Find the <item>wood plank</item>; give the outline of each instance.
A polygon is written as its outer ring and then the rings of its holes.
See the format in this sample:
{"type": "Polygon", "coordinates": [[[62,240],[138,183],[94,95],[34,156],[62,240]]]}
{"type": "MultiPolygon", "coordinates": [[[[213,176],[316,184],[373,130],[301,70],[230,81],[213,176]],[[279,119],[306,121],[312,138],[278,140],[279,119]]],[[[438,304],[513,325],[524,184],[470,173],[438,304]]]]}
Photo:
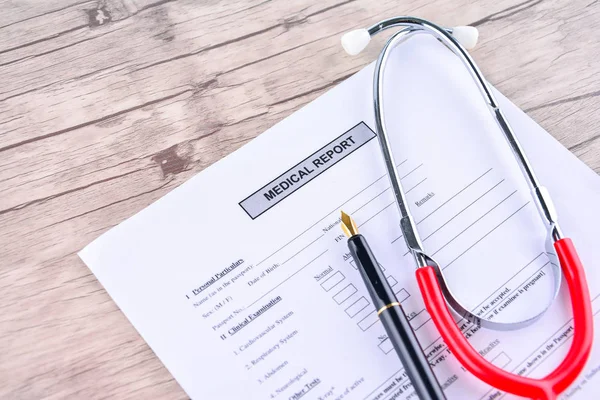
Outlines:
{"type": "MultiPolygon", "coordinates": [[[[319,75],[328,80],[327,87],[338,79],[340,70],[328,68],[327,61],[315,66],[313,59],[304,56],[307,52],[316,51],[325,56],[322,61],[338,55],[337,38],[339,29],[324,39],[328,46],[322,48],[325,43],[318,41],[287,52],[283,55],[272,57],[277,60],[292,56],[298,57],[302,61],[289,65],[266,62],[266,67],[274,67],[265,71],[261,62],[241,68],[235,65],[230,73],[222,72],[223,66],[217,65],[211,70],[198,75],[211,77],[207,82],[198,84],[190,89],[194,94],[203,93],[193,100],[197,109],[210,108],[210,104],[223,100],[218,108],[223,110],[222,115],[211,115],[208,124],[205,115],[198,116],[209,128],[226,123],[233,123],[237,121],[224,121],[234,114],[242,119],[274,111],[272,106],[287,101],[280,96],[291,92],[293,98],[315,89],[312,80],[298,82],[296,76],[303,76],[310,70],[324,71],[319,75]],[[261,72],[266,75],[260,79],[244,82],[247,76],[261,76],[261,72]],[[277,76],[277,86],[270,90],[268,81],[277,76]],[[242,116],[239,110],[235,110],[236,101],[245,105],[242,116]],[[285,74],[291,68],[293,73],[285,74]]],[[[124,78],[116,74],[106,75],[106,79],[97,80],[90,78],[75,82],[64,90],[72,95],[79,89],[82,93],[76,97],[87,99],[86,109],[97,110],[99,116],[93,122],[103,122],[102,118],[109,119],[140,106],[134,105],[138,96],[147,88],[162,95],[142,104],[142,106],[170,99],[188,89],[194,76],[182,73],[169,80],[162,79],[174,66],[185,71],[190,70],[189,64],[185,61],[178,59],[169,63],[165,63],[141,70],[137,74],[138,79],[134,81],[128,76],[124,78]],[[98,102],[108,93],[95,90],[98,84],[114,89],[110,94],[114,111],[106,116],[107,109],[98,106],[98,102]],[[132,92],[132,97],[128,96],[122,104],[119,101],[125,87],[132,92]],[[95,91],[98,95],[85,95],[95,91]],[[134,86],[133,82],[142,82],[134,86]]],[[[198,55],[199,60],[198,64],[213,64],[210,60],[218,58],[220,52],[208,52],[205,57],[198,55]]],[[[235,54],[244,54],[242,45],[232,44],[235,48],[226,56],[227,62],[235,62],[235,54]]],[[[32,122],[24,126],[20,118],[12,116],[14,125],[28,131],[36,125],[32,122]]],[[[363,64],[352,59],[348,69],[340,71],[346,76],[363,64]]],[[[46,123],[47,109],[40,109],[38,113],[42,123],[46,123]]],[[[24,104],[8,104],[11,110],[20,108],[24,104]]],[[[87,117],[88,112],[69,114],[83,118],[87,117]]],[[[45,170],[37,165],[29,165],[35,171],[45,170]]],[[[18,127],[14,134],[21,138],[23,133],[18,127]]],[[[28,104],[38,104],[28,96],[28,104]]],[[[34,108],[27,114],[31,116],[37,114],[34,108]]],[[[26,172],[19,163],[20,173],[26,172]]],[[[266,38],[260,38],[262,42],[271,42],[266,38]]],[[[63,133],[64,129],[48,134],[63,133]]],[[[43,93],[38,97],[45,98],[47,94],[43,93]]],[[[306,31],[310,31],[315,27],[309,26],[306,31]]],[[[6,170],[6,174],[12,174],[11,170],[6,170]]],[[[208,132],[199,132],[200,136],[208,132]]],[[[19,153],[23,154],[23,149],[19,149],[19,153]]],[[[76,127],[87,122],[80,122],[76,127]]],[[[325,28],[333,24],[325,24],[325,28]]],[[[511,89],[507,81],[506,86],[511,89]]],[[[38,128],[43,131],[44,126],[38,128]]]]}
{"type": "Polygon", "coordinates": [[[0,8],[3,12],[0,15],[0,29],[19,24],[26,25],[30,23],[33,19],[45,17],[49,18],[53,18],[55,13],[59,13],[68,9],[80,7],[82,4],[89,3],[89,0],[57,0],[50,2],[41,2],[37,0],[24,0],[17,2],[10,0],[0,0],[0,8]]]}
{"type": "Polygon", "coordinates": [[[0,140],[0,297],[0,374],[7,383],[0,386],[0,398],[186,398],[183,392],[74,253],[101,233],[135,213],[375,59],[382,37],[361,57],[349,58],[339,47],[339,33],[398,13],[415,14],[449,25],[475,22],[481,30],[481,44],[473,53],[488,79],[598,172],[600,168],[598,66],[592,56],[599,53],[597,37],[600,7],[594,2],[553,0],[458,2],[449,0],[394,2],[328,0],[309,5],[302,1],[218,1],[201,4],[195,1],[114,0],[98,2],[55,1],[51,2],[0,2],[0,140]]]}
{"type": "Polygon", "coordinates": [[[558,101],[546,103],[540,107],[529,110],[528,113],[566,147],[597,173],[600,173],[600,133],[598,129],[598,113],[600,109],[600,99],[596,96],[583,96],[579,98],[571,98],[566,101],[558,101]]]}
{"type": "MultiPolygon", "coordinates": [[[[89,113],[97,108],[102,116],[120,111],[141,103],[124,94],[141,97],[144,93],[157,87],[189,85],[193,87],[213,86],[216,77],[247,64],[248,50],[270,57],[308,43],[321,43],[314,48],[331,48],[339,56],[343,56],[339,44],[339,33],[358,25],[347,16],[356,17],[365,24],[389,14],[390,2],[381,2],[377,9],[368,9],[377,15],[367,18],[366,13],[351,12],[355,3],[337,0],[323,3],[317,8],[306,9],[304,2],[298,1],[287,5],[291,17],[283,18],[265,6],[253,8],[253,15],[261,16],[251,23],[228,29],[226,33],[218,31],[220,20],[212,16],[195,16],[197,7],[187,6],[182,13],[166,11],[159,7],[137,15],[135,20],[142,25],[162,25],[154,30],[141,30],[129,20],[107,25],[93,32],[102,32],[100,46],[93,41],[75,45],[51,55],[52,65],[41,67],[38,60],[33,59],[12,67],[0,68],[0,75],[5,76],[8,83],[2,90],[0,99],[9,97],[4,109],[0,109],[0,121],[17,117],[10,110],[20,110],[37,117],[35,105],[49,97],[68,102],[67,94],[78,96],[72,105],[78,107],[67,121],[51,119],[53,131],[41,124],[49,121],[46,113],[31,121],[43,137],[100,117],[89,113]],[[128,103],[111,102],[108,109],[96,107],[104,92],[90,96],[102,85],[112,91],[110,100],[128,99],[128,103]],[[36,91],[42,89],[38,96],[19,98],[23,87],[36,91]],[[162,36],[178,40],[157,40],[155,30],[168,29],[170,33],[162,36]],[[211,35],[189,34],[201,23],[211,35]],[[175,68],[180,71],[171,79],[165,82],[164,73],[175,68]],[[41,72],[33,78],[20,72],[32,70],[41,72]],[[71,68],[62,68],[63,63],[74,63],[71,68]],[[324,32],[315,37],[315,29],[324,32]],[[86,73],[82,75],[74,75],[74,71],[86,73]],[[85,63],[86,69],[77,68],[85,63]],[[132,89],[128,92],[124,90],[125,86],[132,89]],[[144,41],[144,48],[138,45],[144,41]]],[[[15,121],[5,127],[12,134],[2,141],[11,145],[30,139],[22,131],[20,122],[15,121]]],[[[374,57],[376,46],[364,57],[343,59],[342,69],[355,71],[374,57]]],[[[303,56],[309,64],[322,58],[303,56]]],[[[330,74],[340,73],[337,67],[328,68],[330,74]]],[[[315,75],[305,82],[312,83],[315,75]]],[[[174,7],[172,2],[163,7],[174,7]]],[[[231,14],[226,14],[221,18],[229,18],[231,14]]],[[[426,8],[435,9],[433,4],[426,8]]]]}

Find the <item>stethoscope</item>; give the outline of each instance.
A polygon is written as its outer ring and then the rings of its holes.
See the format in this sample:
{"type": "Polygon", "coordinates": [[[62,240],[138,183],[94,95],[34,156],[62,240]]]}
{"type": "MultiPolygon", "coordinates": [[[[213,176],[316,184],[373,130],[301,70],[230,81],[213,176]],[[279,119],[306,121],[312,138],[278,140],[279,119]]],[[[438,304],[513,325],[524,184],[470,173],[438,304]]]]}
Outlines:
{"type": "Polygon", "coordinates": [[[590,353],[593,337],[593,321],[590,298],[584,271],[571,239],[564,238],[558,225],[556,212],[549,194],[545,187],[540,185],[524,152],[499,106],[491,90],[474,61],[465,49],[474,47],[478,37],[477,28],[470,27],[443,28],[426,20],[414,17],[402,16],[382,21],[366,29],[355,30],[344,35],[341,43],[349,54],[356,55],[367,46],[372,36],[388,28],[401,27],[386,43],[377,60],[374,76],[374,106],[377,134],[394,195],[401,216],[400,225],[402,234],[417,266],[416,277],[427,309],[435,325],[448,347],[465,369],[483,381],[500,390],[529,398],[554,399],[575,380],[584,367],[590,353]],[[383,116],[383,72],[391,51],[399,44],[415,34],[430,33],[455,54],[468,69],[478,88],[489,107],[515,156],[532,192],[532,196],[542,219],[548,229],[546,249],[554,275],[554,289],[552,299],[542,312],[524,321],[505,323],[481,319],[463,306],[449,288],[439,264],[424,252],[420,237],[409,208],[393,155],[383,116]],[[536,321],[544,314],[558,294],[561,282],[561,269],[568,286],[572,304],[574,333],[571,348],[562,362],[553,372],[541,379],[534,379],[511,373],[497,367],[482,356],[469,344],[450,313],[448,306],[461,317],[480,326],[498,330],[510,330],[522,328],[536,321]]]}

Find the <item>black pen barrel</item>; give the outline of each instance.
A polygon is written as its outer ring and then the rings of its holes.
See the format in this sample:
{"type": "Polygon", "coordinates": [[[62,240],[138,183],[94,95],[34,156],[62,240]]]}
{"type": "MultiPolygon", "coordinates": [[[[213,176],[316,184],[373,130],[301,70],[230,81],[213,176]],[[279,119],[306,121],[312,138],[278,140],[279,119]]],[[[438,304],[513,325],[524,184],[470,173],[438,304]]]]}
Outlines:
{"type": "Polygon", "coordinates": [[[401,307],[398,305],[382,310],[379,317],[386,330],[388,337],[397,353],[410,380],[416,393],[421,400],[431,400],[446,399],[443,391],[439,384],[408,320],[401,307]]]}
{"type": "Polygon", "coordinates": [[[366,240],[361,234],[351,236],[348,242],[348,246],[373,302],[390,340],[397,354],[401,361],[418,397],[422,400],[432,400],[445,399],[443,391],[433,372],[412,328],[384,274],[366,240]]]}

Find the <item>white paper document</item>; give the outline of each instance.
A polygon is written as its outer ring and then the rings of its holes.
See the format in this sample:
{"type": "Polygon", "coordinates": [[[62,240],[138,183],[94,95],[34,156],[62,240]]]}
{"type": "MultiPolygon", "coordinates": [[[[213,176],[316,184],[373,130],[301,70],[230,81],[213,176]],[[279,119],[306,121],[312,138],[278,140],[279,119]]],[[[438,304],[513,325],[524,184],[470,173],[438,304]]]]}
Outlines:
{"type": "MultiPolygon", "coordinates": [[[[374,251],[410,320],[449,399],[486,399],[509,398],[465,372],[441,340],[423,304],[414,275],[415,265],[400,233],[399,219],[374,130],[371,65],[90,244],[79,254],[190,397],[196,399],[383,400],[416,398],[351,258],[339,224],[340,209],[352,215],[374,251]]],[[[431,38],[416,37],[394,51],[386,73],[386,121],[405,190],[426,251],[442,265],[454,294],[479,315],[503,322],[522,320],[544,309],[552,294],[552,273],[544,247],[546,232],[515,159],[466,70],[448,50],[431,38]]],[[[597,232],[600,221],[600,178],[504,97],[497,95],[539,178],[552,194],[565,236],[573,239],[586,269],[595,313],[600,309],[600,249],[597,232]]],[[[568,351],[573,333],[569,295],[565,286],[545,317],[526,329],[509,332],[490,331],[459,320],[465,335],[480,353],[499,367],[527,376],[542,377],[554,368],[568,351]]],[[[600,390],[600,355],[596,345],[585,371],[563,397],[589,400],[600,390]]]]}

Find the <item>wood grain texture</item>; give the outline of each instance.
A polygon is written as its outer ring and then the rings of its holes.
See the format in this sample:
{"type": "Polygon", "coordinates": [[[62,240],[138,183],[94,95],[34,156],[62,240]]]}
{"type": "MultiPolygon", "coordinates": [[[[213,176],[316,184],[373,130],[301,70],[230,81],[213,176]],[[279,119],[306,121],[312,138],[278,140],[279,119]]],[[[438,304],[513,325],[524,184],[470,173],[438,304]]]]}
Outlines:
{"type": "Polygon", "coordinates": [[[297,0],[250,1],[134,0],[78,1],[0,0],[0,399],[117,398],[187,398],[183,392],[75,253],[103,232],[127,218],[360,69],[377,56],[378,45],[356,58],[345,56],[339,45],[340,33],[397,14],[418,15],[447,25],[476,24],[481,31],[481,43],[473,54],[487,78],[595,171],[600,172],[600,2],[596,0],[484,0],[473,3],[463,0],[411,0],[401,1],[323,0],[313,3],[297,0]]]}

